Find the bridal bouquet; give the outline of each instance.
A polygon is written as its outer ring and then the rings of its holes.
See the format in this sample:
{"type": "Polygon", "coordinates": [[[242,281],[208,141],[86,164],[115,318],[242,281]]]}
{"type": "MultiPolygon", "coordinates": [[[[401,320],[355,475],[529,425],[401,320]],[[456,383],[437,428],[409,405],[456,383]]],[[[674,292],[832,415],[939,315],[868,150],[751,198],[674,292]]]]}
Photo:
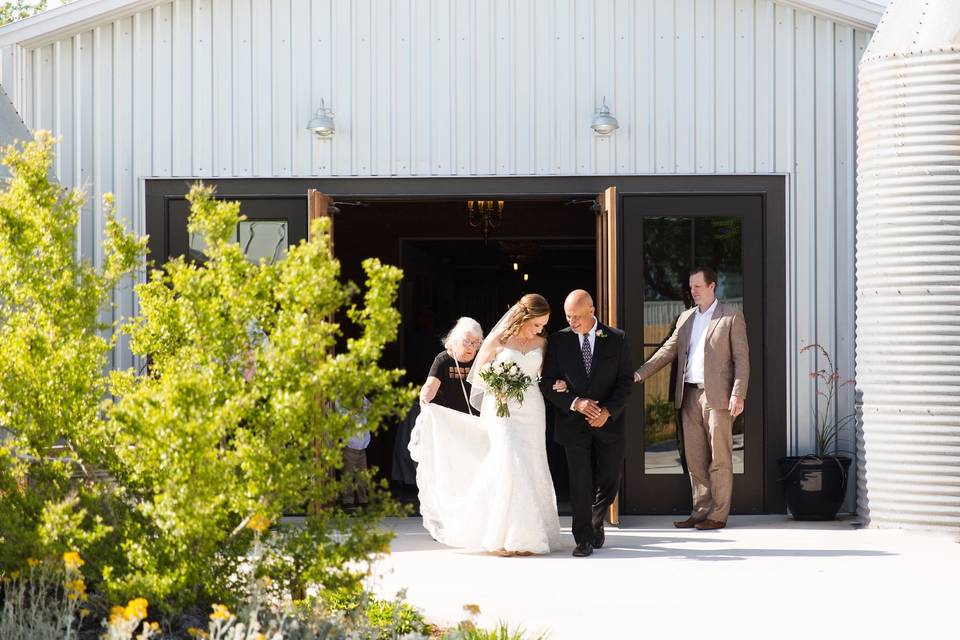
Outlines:
{"type": "Polygon", "coordinates": [[[497,417],[509,417],[510,415],[507,403],[512,398],[522,405],[524,392],[533,382],[531,377],[523,372],[517,364],[511,360],[507,359],[496,363],[490,361],[481,368],[479,376],[496,399],[497,403],[497,417]]]}

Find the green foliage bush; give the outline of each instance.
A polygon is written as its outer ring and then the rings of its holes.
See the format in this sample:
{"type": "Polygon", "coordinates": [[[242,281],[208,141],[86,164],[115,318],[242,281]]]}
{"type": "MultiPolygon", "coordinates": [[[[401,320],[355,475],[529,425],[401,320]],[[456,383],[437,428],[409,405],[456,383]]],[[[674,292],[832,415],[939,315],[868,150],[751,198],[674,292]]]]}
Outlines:
{"type": "Polygon", "coordinates": [[[108,469],[125,491],[125,501],[134,505],[118,524],[124,543],[120,569],[106,565],[108,591],[119,599],[138,594],[159,602],[229,601],[252,541],[247,522],[257,513],[275,522],[283,513],[313,509],[301,526],[275,529],[259,566],[287,593],[298,593],[307,582],[335,586],[356,584],[371,553],[386,549],[390,535],[376,524],[394,508],[383,493],[374,492],[370,506],[350,517],[334,506],[345,482],[335,479],[346,440],[362,429],[375,430],[386,418],[399,415],[412,399],[412,390],[396,386],[402,372],[377,366],[384,347],[396,337],[400,314],[394,307],[401,271],[371,258],[363,263],[367,278],[362,308],[352,303],[357,287],[339,282],[339,264],[329,251],[326,219],[315,221],[310,240],[290,248],[286,258],[274,264],[249,262],[231,236],[240,219],[239,205],[215,199],[212,188],[195,185],[188,197],[193,208],[188,229],[203,235],[207,258],[201,265],[177,258],[153,273],[149,282],[136,286],[142,314],[124,326],[134,353],[150,359],[146,375],[125,371],[112,373],[112,388],[118,400],[109,409],[108,431],[115,445],[108,469]],[[344,310],[360,333],[333,353],[341,334],[335,317],[344,310]],[[357,422],[361,410],[367,425],[357,422]]]}
{"type": "Polygon", "coordinates": [[[113,344],[107,333],[112,327],[99,324],[100,311],[108,305],[112,290],[126,278],[143,255],[146,243],[125,232],[115,217],[108,199],[102,270],[75,258],[76,228],[85,195],[79,190],[65,191],[48,179],[54,142],[50,135],[41,131],[33,141],[18,148],[8,147],[3,161],[13,176],[0,192],[0,346],[0,432],[0,483],[0,571],[19,569],[27,557],[57,556],[68,548],[89,546],[109,532],[103,516],[104,486],[94,481],[93,468],[112,442],[105,437],[99,406],[109,387],[103,373],[113,344]]]}
{"type": "MultiPolygon", "coordinates": [[[[249,262],[231,236],[241,218],[238,204],[219,201],[209,187],[192,188],[190,229],[205,238],[207,259],[199,264],[177,259],[151,272],[148,280],[136,286],[141,314],[118,327],[97,325],[114,289],[123,285],[144,254],[145,240],[128,235],[108,211],[102,270],[76,259],[76,225],[84,197],[80,191],[63,191],[48,178],[54,140],[43,132],[20,150],[9,150],[6,162],[14,176],[0,195],[0,389],[0,424],[11,432],[0,453],[0,571],[18,569],[27,557],[48,557],[76,549],[88,560],[84,571],[92,587],[115,603],[141,597],[166,610],[221,602],[235,605],[251,573],[270,576],[277,594],[298,596],[309,583],[337,588],[357,585],[372,554],[386,550],[390,536],[377,522],[397,510],[383,491],[371,491],[370,506],[349,516],[335,505],[344,483],[336,478],[346,440],[362,429],[374,430],[410,405],[413,390],[396,385],[402,372],[377,365],[385,345],[395,339],[400,315],[394,307],[401,271],[367,259],[362,304],[354,302],[361,289],[340,282],[339,264],[329,252],[326,221],[315,221],[310,240],[290,248],[286,258],[274,264],[249,262]],[[129,335],[131,351],[150,364],[145,371],[104,371],[117,333],[129,335]],[[272,526],[252,561],[257,533],[286,513],[310,511],[298,526],[272,526]],[[344,340],[338,319],[351,322],[355,336],[344,340]]],[[[370,484],[372,471],[359,479],[370,484]]]]}

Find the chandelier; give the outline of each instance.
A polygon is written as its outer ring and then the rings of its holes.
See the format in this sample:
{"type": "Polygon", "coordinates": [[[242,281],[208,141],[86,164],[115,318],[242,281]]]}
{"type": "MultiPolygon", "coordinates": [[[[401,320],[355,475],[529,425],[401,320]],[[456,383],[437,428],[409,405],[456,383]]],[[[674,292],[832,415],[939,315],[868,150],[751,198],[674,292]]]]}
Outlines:
{"type": "Polygon", "coordinates": [[[471,227],[480,228],[481,230],[484,242],[486,242],[490,231],[500,225],[505,202],[502,200],[467,200],[468,220],[471,227]]]}

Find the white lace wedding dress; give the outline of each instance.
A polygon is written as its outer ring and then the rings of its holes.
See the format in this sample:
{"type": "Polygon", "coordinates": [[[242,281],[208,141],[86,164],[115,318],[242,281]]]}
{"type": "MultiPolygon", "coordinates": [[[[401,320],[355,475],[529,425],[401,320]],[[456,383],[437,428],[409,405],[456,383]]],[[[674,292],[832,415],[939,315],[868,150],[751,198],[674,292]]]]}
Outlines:
{"type": "MultiPolygon", "coordinates": [[[[496,417],[496,401],[492,394],[485,394],[479,416],[473,416],[435,405],[424,406],[413,430],[409,447],[413,459],[418,462],[417,481],[424,527],[440,542],[455,547],[545,554],[560,547],[560,533],[555,494],[545,451],[545,407],[541,392],[535,382],[525,391],[523,403],[509,402],[510,417],[496,417]]],[[[536,381],[542,367],[544,350],[538,348],[526,353],[504,347],[495,357],[495,361],[510,358],[536,381]]]]}

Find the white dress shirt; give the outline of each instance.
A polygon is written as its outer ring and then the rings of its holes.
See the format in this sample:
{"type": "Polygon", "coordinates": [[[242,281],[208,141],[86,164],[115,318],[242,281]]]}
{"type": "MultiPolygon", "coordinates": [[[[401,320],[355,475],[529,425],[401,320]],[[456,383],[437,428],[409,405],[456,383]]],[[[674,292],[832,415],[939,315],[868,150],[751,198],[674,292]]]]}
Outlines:
{"type": "MultiPolygon", "coordinates": [[[[590,346],[591,357],[593,356],[595,347],[596,335],[598,325],[598,321],[594,316],[594,321],[590,331],[586,334],[575,334],[577,335],[578,343],[582,354],[583,337],[586,335],[588,339],[590,346]]],[[[575,397],[569,410],[574,411],[575,403],[581,398],[575,397]]]]}
{"type": "Polygon", "coordinates": [[[706,311],[701,312],[699,306],[695,312],[684,378],[684,382],[694,384],[704,384],[704,354],[707,329],[718,303],[716,299],[706,311]]]}

